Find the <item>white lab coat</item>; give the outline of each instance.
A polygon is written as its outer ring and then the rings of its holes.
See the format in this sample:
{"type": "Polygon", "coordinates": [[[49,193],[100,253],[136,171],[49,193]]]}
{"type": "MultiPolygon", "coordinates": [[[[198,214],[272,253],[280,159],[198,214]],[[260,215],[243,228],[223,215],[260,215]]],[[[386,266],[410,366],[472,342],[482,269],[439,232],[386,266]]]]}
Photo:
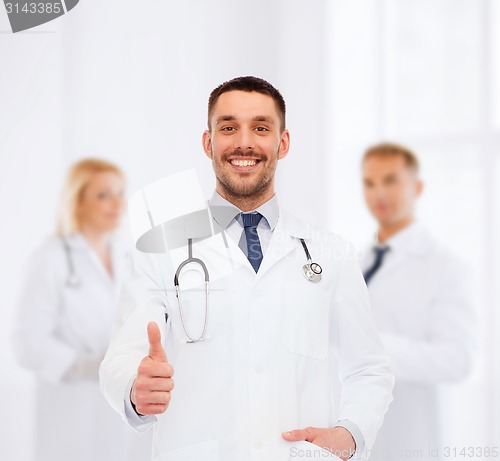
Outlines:
{"type": "MultiPolygon", "coordinates": [[[[470,283],[472,274],[467,266],[432,237],[422,224],[415,222],[389,240],[386,244],[392,248],[386,255],[382,266],[370,281],[368,286],[373,313],[383,342],[392,360],[396,378],[394,398],[374,447],[371,460],[387,460],[438,459],[435,452],[428,452],[437,448],[443,453],[443,429],[446,424],[449,390],[447,383],[456,382],[466,377],[472,369],[477,331],[477,321],[471,297],[470,283]]],[[[375,256],[369,247],[361,263],[363,271],[370,267],[375,256]]]]}
{"type": "MultiPolygon", "coordinates": [[[[348,419],[361,429],[367,447],[371,446],[391,399],[393,380],[387,355],[381,344],[370,312],[367,291],[352,247],[340,236],[306,226],[281,209],[279,219],[257,275],[235,241],[227,237],[229,249],[225,249],[222,234],[194,244],[192,254],[206,262],[211,277],[210,290],[209,339],[202,343],[186,344],[173,287],[174,268],[187,256],[187,249],[174,253],[172,263],[165,254],[134,253],[123,286],[119,316],[110,346],[100,370],[101,387],[110,404],[123,416],[127,386],[136,374],[138,364],[148,352],[146,326],[149,321],[156,321],[160,326],[167,355],[174,368],[175,387],[169,407],[155,422],[153,457],[154,461],[248,461],[284,461],[301,455],[325,457],[316,446],[308,442],[288,443],[281,438],[281,432],[311,426],[323,428],[332,427],[338,419],[348,419]],[[323,266],[323,280],[316,285],[303,277],[302,267],[307,260],[298,237],[304,238],[314,259],[323,266]],[[336,355],[339,359],[340,379],[343,384],[341,407],[336,409],[333,403],[336,355]],[[169,314],[169,321],[165,323],[164,310],[169,314]]],[[[181,280],[182,299],[188,328],[195,337],[203,326],[204,303],[202,290],[188,292],[188,272],[181,280]]]]}
{"type": "Polygon", "coordinates": [[[66,286],[70,271],[62,240],[56,237],[48,238],[28,259],[21,289],[14,336],[14,349],[21,364],[36,374],[36,461],[83,460],[102,461],[143,460],[148,459],[147,453],[142,455],[150,444],[147,433],[138,437],[109,407],[102,396],[98,384],[98,367],[107,348],[116,311],[116,303],[121,273],[126,254],[113,242],[112,253],[113,279],[107,272],[95,253],[81,235],[77,234],[67,238],[77,279],[81,285],[77,288],[66,286]],[[78,367],[71,380],[65,378],[66,373],[74,366],[78,367]]]}

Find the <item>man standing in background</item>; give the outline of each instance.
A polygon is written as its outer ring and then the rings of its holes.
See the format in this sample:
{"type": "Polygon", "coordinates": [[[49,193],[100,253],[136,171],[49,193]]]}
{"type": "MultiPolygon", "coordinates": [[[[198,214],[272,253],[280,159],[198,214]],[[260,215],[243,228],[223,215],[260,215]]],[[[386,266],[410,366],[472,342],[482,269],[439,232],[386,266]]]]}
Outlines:
{"type": "Polygon", "coordinates": [[[386,349],[392,359],[396,380],[393,403],[387,414],[373,449],[371,460],[438,459],[443,455],[442,428],[448,416],[442,411],[444,400],[440,392],[440,384],[460,381],[467,377],[472,370],[476,331],[474,327],[476,320],[469,288],[471,272],[459,259],[435,240],[422,224],[415,219],[415,204],[422,192],[423,184],[419,177],[419,161],[409,149],[396,144],[384,143],[369,148],[364,155],[362,167],[365,200],[370,211],[378,223],[378,234],[375,242],[365,253],[362,263],[363,274],[369,289],[373,313],[386,349]]]}

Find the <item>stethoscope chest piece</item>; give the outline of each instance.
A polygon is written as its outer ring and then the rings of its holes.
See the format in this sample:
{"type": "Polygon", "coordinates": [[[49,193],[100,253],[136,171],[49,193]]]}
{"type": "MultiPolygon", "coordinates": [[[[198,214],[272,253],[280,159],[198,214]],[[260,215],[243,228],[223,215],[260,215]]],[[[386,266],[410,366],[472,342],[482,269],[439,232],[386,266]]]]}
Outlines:
{"type": "Polygon", "coordinates": [[[321,281],[322,275],[322,269],[320,265],[316,263],[312,262],[308,263],[304,265],[302,269],[303,273],[307,280],[308,280],[314,283],[321,281]]]}
{"type": "Polygon", "coordinates": [[[307,280],[311,282],[316,283],[320,282],[322,277],[322,267],[317,263],[313,262],[310,254],[304,240],[301,238],[298,239],[300,240],[307,258],[307,263],[303,266],[302,270],[304,275],[307,280]]]}
{"type": "MultiPolygon", "coordinates": [[[[186,338],[181,341],[184,343],[191,344],[205,341],[210,336],[207,336],[207,331],[209,307],[209,276],[207,267],[201,259],[193,257],[192,250],[192,239],[188,238],[188,257],[185,261],[181,262],[176,271],[174,277],[174,283],[181,322],[186,338]],[[196,263],[203,269],[205,286],[205,314],[203,330],[199,336],[193,337],[188,331],[184,311],[181,300],[180,277],[182,269],[190,263],[196,263]]],[[[302,267],[302,271],[306,279],[313,283],[317,283],[321,281],[322,277],[322,267],[317,263],[313,262],[310,254],[304,240],[299,238],[301,242],[307,258],[307,263],[302,267]]],[[[168,314],[164,318],[168,321],[168,314]]]]}

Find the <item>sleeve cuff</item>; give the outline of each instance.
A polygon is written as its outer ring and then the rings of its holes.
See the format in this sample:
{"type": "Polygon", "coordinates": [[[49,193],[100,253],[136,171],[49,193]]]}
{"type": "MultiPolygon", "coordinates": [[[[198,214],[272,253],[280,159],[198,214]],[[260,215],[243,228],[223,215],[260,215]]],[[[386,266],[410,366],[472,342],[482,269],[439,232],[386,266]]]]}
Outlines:
{"type": "Polygon", "coordinates": [[[129,382],[126,388],[124,399],[124,403],[125,415],[128,422],[134,429],[140,432],[145,431],[151,427],[157,420],[156,416],[152,415],[143,416],[138,414],[133,407],[130,398],[132,388],[135,377],[133,377],[129,382]]]}
{"type": "Polygon", "coordinates": [[[342,427],[350,432],[354,440],[356,446],[355,450],[355,454],[358,455],[364,452],[365,447],[365,443],[363,435],[357,425],[349,420],[344,419],[336,422],[335,427],[342,427]]]}

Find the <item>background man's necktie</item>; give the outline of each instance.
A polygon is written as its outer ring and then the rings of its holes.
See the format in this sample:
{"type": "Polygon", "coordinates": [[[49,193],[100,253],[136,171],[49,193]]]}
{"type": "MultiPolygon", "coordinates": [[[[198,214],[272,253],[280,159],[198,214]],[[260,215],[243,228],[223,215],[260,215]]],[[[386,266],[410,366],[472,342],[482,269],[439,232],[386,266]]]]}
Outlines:
{"type": "Polygon", "coordinates": [[[241,213],[241,215],[243,222],[247,246],[247,257],[253,268],[257,273],[263,258],[262,250],[257,230],[257,226],[263,216],[258,212],[256,213],[241,213]]]}
{"type": "Polygon", "coordinates": [[[373,265],[364,272],[366,273],[363,274],[366,284],[368,284],[373,275],[378,271],[382,264],[385,255],[389,249],[389,247],[375,247],[374,249],[375,255],[375,259],[373,265]]]}

